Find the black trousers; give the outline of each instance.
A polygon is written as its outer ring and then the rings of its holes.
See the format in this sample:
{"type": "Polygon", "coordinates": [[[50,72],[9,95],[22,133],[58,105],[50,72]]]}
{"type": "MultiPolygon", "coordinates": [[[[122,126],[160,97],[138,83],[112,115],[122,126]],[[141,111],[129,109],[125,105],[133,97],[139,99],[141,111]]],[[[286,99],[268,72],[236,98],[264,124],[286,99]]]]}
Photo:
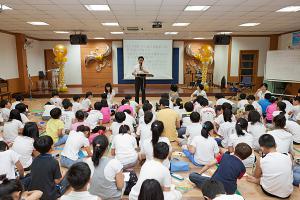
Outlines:
{"type": "Polygon", "coordinates": [[[140,89],[142,93],[142,103],[144,103],[146,99],[145,92],[146,82],[145,77],[136,77],[135,80],[135,100],[138,104],[139,102],[139,93],[140,89]]]}

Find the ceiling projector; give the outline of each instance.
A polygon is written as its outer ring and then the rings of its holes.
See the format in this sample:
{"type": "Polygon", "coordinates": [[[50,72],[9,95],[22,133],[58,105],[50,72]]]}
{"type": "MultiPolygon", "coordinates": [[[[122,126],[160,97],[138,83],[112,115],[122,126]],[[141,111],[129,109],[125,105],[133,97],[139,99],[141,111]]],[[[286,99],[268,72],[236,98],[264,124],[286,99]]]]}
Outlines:
{"type": "Polygon", "coordinates": [[[152,27],[153,28],[162,28],[162,22],[158,21],[154,21],[156,22],[153,22],[152,27]]]}

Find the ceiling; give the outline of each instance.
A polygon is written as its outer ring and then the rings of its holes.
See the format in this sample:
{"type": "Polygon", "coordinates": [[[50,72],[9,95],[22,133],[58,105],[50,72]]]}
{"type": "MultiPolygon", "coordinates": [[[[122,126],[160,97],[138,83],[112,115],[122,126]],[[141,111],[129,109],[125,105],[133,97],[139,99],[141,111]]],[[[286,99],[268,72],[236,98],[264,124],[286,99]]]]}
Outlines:
{"type": "Polygon", "coordinates": [[[13,8],[13,10],[7,10],[0,13],[0,29],[13,32],[23,33],[29,36],[44,39],[67,39],[69,34],[57,34],[52,31],[81,31],[87,34],[89,38],[102,37],[109,39],[190,39],[197,37],[211,38],[216,33],[222,31],[230,31],[234,34],[243,35],[262,35],[277,34],[300,29],[300,12],[288,13],[280,13],[275,11],[281,8],[292,5],[296,5],[300,6],[300,0],[0,0],[1,3],[13,8]],[[103,11],[88,11],[83,4],[107,4],[111,7],[111,12],[103,11]],[[183,11],[187,5],[207,5],[211,6],[208,10],[189,12],[183,11]],[[122,31],[123,27],[129,26],[137,26],[144,29],[139,31],[125,31],[125,35],[111,35],[110,31],[122,31]],[[33,26],[25,22],[29,21],[42,21],[48,23],[50,26],[33,26]],[[152,22],[156,20],[163,21],[163,29],[152,29],[152,22]],[[100,24],[103,22],[118,22],[121,27],[105,27],[100,24]],[[254,27],[240,27],[239,25],[248,22],[257,22],[262,24],[254,27]],[[190,25],[186,27],[173,27],[172,24],[176,22],[189,22],[190,25]],[[163,35],[167,31],[175,31],[180,32],[176,35],[163,35]]]}

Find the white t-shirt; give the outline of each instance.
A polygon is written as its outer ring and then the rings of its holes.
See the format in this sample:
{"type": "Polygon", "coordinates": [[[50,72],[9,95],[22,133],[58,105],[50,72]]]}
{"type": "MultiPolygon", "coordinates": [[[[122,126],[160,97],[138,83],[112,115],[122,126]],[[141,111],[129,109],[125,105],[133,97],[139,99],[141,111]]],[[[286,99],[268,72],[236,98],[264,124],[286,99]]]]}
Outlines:
{"type": "Polygon", "coordinates": [[[227,148],[228,146],[229,139],[230,135],[235,133],[235,122],[225,122],[221,124],[219,128],[218,133],[223,138],[221,143],[224,148],[227,148]]]}
{"type": "Polygon", "coordinates": [[[147,160],[142,167],[140,173],[138,180],[136,184],[132,189],[129,195],[129,200],[137,200],[139,195],[142,184],[146,179],[154,179],[158,181],[162,187],[171,187],[171,181],[172,181],[170,173],[168,168],[164,166],[161,162],[154,160],[147,160]]]}
{"type": "Polygon", "coordinates": [[[186,131],[186,136],[188,136],[188,139],[187,144],[190,144],[194,138],[195,137],[199,135],[201,135],[202,125],[199,123],[191,123],[191,124],[187,126],[186,131]]]}
{"type": "Polygon", "coordinates": [[[6,122],[8,121],[10,114],[10,112],[11,110],[7,108],[1,108],[0,110],[2,114],[3,121],[6,122]]]}
{"type": "Polygon", "coordinates": [[[300,125],[297,123],[293,121],[287,120],[286,123],[286,127],[285,127],[287,131],[291,133],[293,136],[293,141],[299,143],[300,143],[300,125]]]}
{"type": "Polygon", "coordinates": [[[199,164],[205,165],[209,163],[214,160],[215,156],[219,151],[219,148],[215,139],[209,136],[208,138],[204,138],[204,137],[200,135],[194,137],[190,145],[194,146],[196,149],[196,151],[194,155],[194,160],[199,164]]]}
{"type": "Polygon", "coordinates": [[[281,153],[284,153],[293,152],[293,138],[292,134],[288,132],[283,129],[274,129],[276,130],[268,131],[267,133],[273,136],[275,140],[277,146],[276,150],[281,153]]]}
{"type": "Polygon", "coordinates": [[[0,174],[6,174],[6,177],[9,179],[14,179],[16,178],[15,173],[15,164],[19,161],[19,157],[20,157],[17,153],[12,150],[8,150],[0,152],[0,161],[1,165],[0,166],[0,174]]]}
{"type": "Polygon", "coordinates": [[[74,112],[70,111],[64,111],[66,110],[62,111],[61,119],[64,123],[64,126],[65,130],[71,130],[71,126],[74,120],[75,120],[75,116],[74,112]]]}
{"type": "MultiPolygon", "coordinates": [[[[277,110],[273,112],[272,115],[274,117],[275,117],[281,113],[282,112],[277,110]]],[[[284,115],[287,120],[289,119],[289,117],[288,113],[284,113],[286,114],[284,115]]]]}
{"type": "Polygon", "coordinates": [[[42,115],[44,117],[50,117],[50,111],[58,106],[52,105],[44,105],[44,111],[42,115]]]}
{"type": "Polygon", "coordinates": [[[293,112],[292,118],[295,122],[297,119],[297,117],[300,113],[300,105],[295,105],[297,106],[293,106],[292,112],[293,112]]]}
{"type": "Polygon", "coordinates": [[[112,132],[112,136],[118,135],[119,133],[120,126],[124,124],[128,125],[130,129],[130,132],[133,133],[134,131],[134,129],[132,125],[130,124],[126,124],[124,121],[123,123],[113,122],[110,127],[110,129],[112,132]]]}
{"type": "Polygon", "coordinates": [[[220,195],[213,199],[214,200],[243,200],[245,199],[241,196],[236,194],[230,195],[223,194],[221,195],[220,195]]]}
{"type": "Polygon", "coordinates": [[[123,166],[124,165],[131,164],[137,161],[138,157],[137,151],[136,150],[137,146],[137,142],[135,138],[135,137],[127,133],[123,134],[119,134],[114,136],[112,141],[112,145],[111,148],[114,149],[115,149],[115,158],[121,162],[123,166]]]}
{"type": "Polygon", "coordinates": [[[181,113],[180,117],[182,121],[182,123],[181,127],[186,127],[191,124],[192,124],[192,122],[190,118],[190,116],[191,112],[189,112],[183,111],[185,112],[181,113]]]}
{"type": "MultiPolygon", "coordinates": [[[[153,148],[152,139],[148,138],[150,139],[145,140],[141,145],[141,150],[140,152],[146,156],[146,160],[152,160],[153,158],[153,148]]],[[[160,137],[158,141],[159,142],[165,142],[169,147],[169,152],[172,152],[172,147],[170,142],[168,138],[166,137],[160,137]]],[[[168,169],[170,166],[170,162],[168,158],[167,158],[163,161],[163,165],[165,165],[168,169]]]]}
{"type": "Polygon", "coordinates": [[[286,100],[282,100],[282,103],[283,101],[286,105],[286,110],[285,108],[286,113],[288,113],[293,110],[293,104],[290,102],[286,100]]]}
{"type": "MultiPolygon", "coordinates": [[[[216,118],[215,118],[214,122],[220,126],[221,124],[225,122],[224,119],[224,118],[223,114],[221,114],[216,118]]],[[[231,115],[233,116],[231,118],[232,122],[236,122],[236,118],[235,115],[231,115]]]]}
{"type": "Polygon", "coordinates": [[[260,148],[260,146],[258,142],[260,136],[266,133],[266,128],[263,123],[258,122],[254,124],[253,125],[250,121],[248,124],[247,132],[253,136],[253,148],[257,150],[261,149],[260,148]]]}
{"type": "Polygon", "coordinates": [[[76,112],[83,109],[82,104],[78,102],[73,102],[72,105],[73,103],[72,110],[75,115],[76,113],[76,112]]]}
{"type": "Polygon", "coordinates": [[[261,115],[262,113],[262,108],[258,102],[256,101],[255,100],[252,104],[256,111],[258,111],[261,115]]]}
{"type": "Polygon", "coordinates": [[[11,104],[11,109],[15,109],[16,105],[22,102],[18,101],[16,101],[11,104]]]}
{"type": "Polygon", "coordinates": [[[70,159],[75,161],[78,160],[78,153],[82,147],[87,147],[89,146],[89,142],[88,138],[85,137],[84,133],[81,132],[71,131],[66,142],[62,152],[61,151],[61,155],[66,157],[70,159]]]}
{"type": "Polygon", "coordinates": [[[248,100],[244,99],[243,99],[239,101],[237,105],[237,108],[240,109],[244,109],[246,105],[250,104],[248,102],[248,100]]]}
{"type": "Polygon", "coordinates": [[[126,112],[124,112],[126,116],[124,123],[127,124],[131,124],[131,126],[135,125],[136,123],[135,118],[131,115],[126,112]]]}
{"type": "Polygon", "coordinates": [[[140,144],[141,144],[147,139],[152,139],[152,133],[151,128],[152,122],[151,122],[147,124],[143,123],[138,126],[137,131],[137,135],[141,136],[140,137],[140,144]]]}
{"type": "Polygon", "coordinates": [[[210,107],[205,107],[200,110],[201,122],[203,124],[207,121],[209,121],[213,123],[214,121],[215,116],[216,118],[216,114],[214,109],[210,107]]]}
{"type": "Polygon", "coordinates": [[[86,199],[91,200],[99,200],[100,198],[98,196],[92,195],[87,191],[78,192],[74,191],[71,191],[69,194],[65,195],[64,195],[59,199],[64,200],[82,200],[86,199]]]}
{"type": "Polygon", "coordinates": [[[257,95],[259,99],[259,100],[264,99],[265,94],[268,93],[272,93],[270,91],[266,90],[263,94],[263,91],[259,91],[257,94],[257,95]]]}
{"type": "Polygon", "coordinates": [[[32,153],[34,149],[33,142],[34,144],[34,139],[26,136],[20,136],[20,135],[16,137],[12,147],[11,149],[15,152],[20,155],[20,161],[23,167],[24,168],[25,168],[29,167],[32,163],[32,153]]]}
{"type": "Polygon", "coordinates": [[[25,128],[22,122],[18,120],[14,119],[11,121],[5,122],[3,129],[3,137],[4,141],[9,142],[14,142],[15,138],[17,137],[19,133],[19,129],[25,128]]]}
{"type": "Polygon", "coordinates": [[[86,123],[90,124],[91,129],[94,129],[99,123],[103,118],[103,113],[102,115],[101,111],[97,110],[91,110],[89,113],[89,114],[85,121],[86,123]]]}
{"type": "Polygon", "coordinates": [[[23,124],[25,124],[30,121],[26,115],[22,113],[20,113],[21,119],[23,124]]]}
{"type": "Polygon", "coordinates": [[[90,99],[86,98],[84,99],[83,99],[81,103],[82,107],[82,108],[84,111],[88,111],[92,104],[90,99]]]}
{"type": "Polygon", "coordinates": [[[260,183],[264,190],[274,195],[284,198],[290,195],[293,191],[293,187],[292,183],[293,181],[293,177],[292,164],[290,156],[277,152],[270,152],[272,153],[268,153],[265,157],[261,158],[260,163],[260,164],[262,171],[262,177],[261,175],[260,183]]]}
{"type": "Polygon", "coordinates": [[[57,106],[58,107],[62,107],[62,99],[58,97],[53,97],[50,99],[50,103],[53,105],[57,106]]]}
{"type": "Polygon", "coordinates": [[[207,99],[208,99],[207,96],[206,92],[203,90],[200,91],[196,90],[195,90],[192,95],[195,96],[201,96],[207,99]]]}
{"type": "Polygon", "coordinates": [[[216,105],[223,105],[226,101],[226,103],[230,103],[231,105],[235,104],[233,102],[225,98],[221,98],[216,101],[216,105]]]}
{"type": "Polygon", "coordinates": [[[253,136],[245,131],[242,131],[246,134],[244,135],[238,136],[235,131],[235,134],[231,134],[229,137],[228,144],[228,146],[234,147],[234,148],[240,143],[244,143],[248,144],[252,149],[253,147],[253,136]]]}
{"type": "Polygon", "coordinates": [[[109,105],[112,105],[113,103],[113,98],[115,95],[115,91],[113,88],[111,93],[106,93],[107,97],[107,101],[109,105]]]}

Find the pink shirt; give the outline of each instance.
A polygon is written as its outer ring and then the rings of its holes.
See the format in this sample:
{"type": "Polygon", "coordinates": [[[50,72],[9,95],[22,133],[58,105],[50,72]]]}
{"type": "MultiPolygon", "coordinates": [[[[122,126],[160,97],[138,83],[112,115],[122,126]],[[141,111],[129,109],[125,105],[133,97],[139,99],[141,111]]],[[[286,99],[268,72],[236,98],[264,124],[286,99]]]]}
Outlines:
{"type": "Polygon", "coordinates": [[[77,122],[71,125],[71,130],[77,131],[77,127],[82,125],[90,127],[89,126],[89,124],[85,122],[77,122]]]}
{"type": "Polygon", "coordinates": [[[124,110],[130,110],[131,111],[131,115],[135,115],[134,114],[133,108],[129,105],[127,104],[123,104],[125,105],[121,105],[118,109],[118,112],[124,112],[124,110]]]}
{"type": "Polygon", "coordinates": [[[272,103],[274,104],[269,105],[266,110],[266,119],[270,121],[274,120],[273,119],[273,112],[277,110],[277,104],[276,103],[272,103]]]}
{"type": "Polygon", "coordinates": [[[102,107],[101,112],[103,116],[102,123],[109,123],[110,122],[110,118],[111,112],[109,107],[102,107]]]}

